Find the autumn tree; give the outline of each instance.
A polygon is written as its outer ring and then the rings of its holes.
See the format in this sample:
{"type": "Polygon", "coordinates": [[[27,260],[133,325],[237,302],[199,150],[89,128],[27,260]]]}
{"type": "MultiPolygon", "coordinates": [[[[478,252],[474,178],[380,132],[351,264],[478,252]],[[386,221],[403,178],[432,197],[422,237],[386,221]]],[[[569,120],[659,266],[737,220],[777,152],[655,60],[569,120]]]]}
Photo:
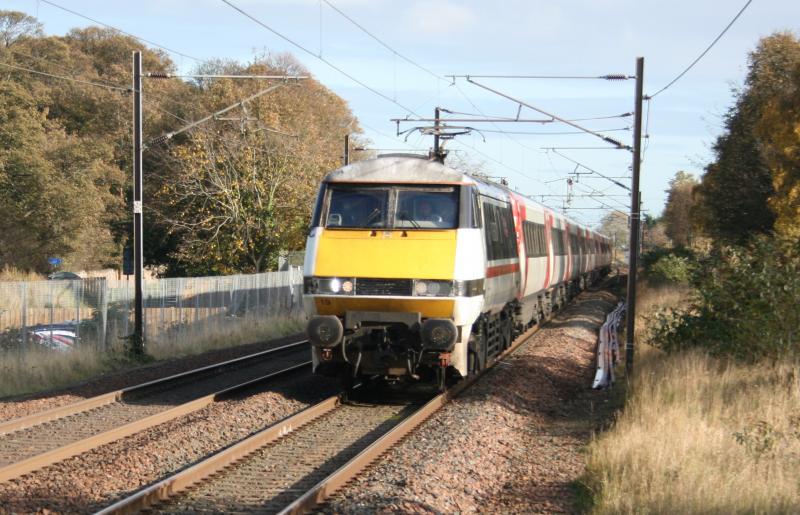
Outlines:
{"type": "Polygon", "coordinates": [[[42,35],[42,26],[37,19],[18,11],[14,11],[0,10],[0,40],[6,48],[9,47],[20,39],[27,37],[34,37],[42,35]]]}
{"type": "MultiPolygon", "coordinates": [[[[135,39],[104,28],[90,27],[70,30],[65,36],[43,36],[39,22],[24,14],[0,10],[0,62],[74,80],[65,80],[6,67],[0,68],[0,265],[48,271],[47,256],[64,257],[64,266],[72,269],[120,266],[122,249],[131,239],[130,201],[132,188],[131,66],[131,52],[141,50],[146,72],[176,72],[175,64],[162,52],[146,48],[135,39]]],[[[173,138],[168,145],[149,144],[144,153],[145,215],[145,262],[173,273],[230,273],[263,270],[271,266],[278,248],[300,249],[317,185],[324,173],[340,165],[344,133],[359,133],[358,124],[344,101],[312,79],[295,86],[288,84],[229,115],[237,120],[214,120],[200,130],[173,138]],[[207,200],[218,198],[209,185],[215,174],[233,185],[241,204],[219,233],[230,233],[228,242],[217,240],[222,249],[211,253],[197,242],[210,239],[207,220],[192,210],[203,194],[207,200]]],[[[146,79],[144,86],[144,141],[149,141],[240,100],[265,86],[263,82],[219,80],[146,79]]],[[[233,61],[211,61],[198,67],[204,73],[261,74],[308,74],[290,54],[264,55],[246,65],[233,61]]]]}
{"type": "Polygon", "coordinates": [[[755,234],[772,232],[777,216],[780,220],[779,229],[788,232],[798,205],[796,189],[797,107],[797,69],[800,62],[800,43],[793,34],[779,33],[762,39],[749,57],[749,68],[744,87],[737,92],[735,104],[730,108],[725,118],[725,130],[714,145],[715,161],[709,164],[696,191],[697,196],[695,218],[705,233],[722,242],[742,243],[755,234]]]}
{"type": "Polygon", "coordinates": [[[663,215],[665,233],[675,246],[687,246],[691,244],[693,232],[691,214],[694,203],[693,191],[698,182],[694,176],[684,171],[679,171],[669,182],[669,188],[665,191],[668,195],[663,215]]]}
{"type": "Polygon", "coordinates": [[[629,236],[629,219],[627,215],[619,211],[614,210],[608,212],[601,220],[599,228],[599,232],[610,238],[618,252],[624,252],[628,250],[629,236]]]}
{"type": "MultiPolygon", "coordinates": [[[[359,131],[355,120],[344,102],[313,79],[297,83],[289,83],[248,103],[241,109],[227,114],[226,120],[217,120],[171,146],[165,174],[158,182],[161,188],[154,194],[160,219],[175,244],[170,256],[170,274],[224,274],[238,272],[259,272],[275,267],[279,250],[303,249],[313,203],[320,180],[328,172],[340,166],[344,134],[359,131]]],[[[268,86],[262,83],[243,84],[229,80],[200,82],[209,113],[234,103],[268,86]]],[[[247,74],[308,74],[297,62],[285,56],[264,56],[247,67],[228,62],[220,63],[228,73],[247,74]]]]}
{"type": "Polygon", "coordinates": [[[754,87],[761,87],[762,82],[771,93],[766,97],[755,127],[755,132],[761,144],[763,159],[771,171],[774,193],[769,200],[769,205],[776,217],[775,226],[776,232],[795,237],[800,236],[800,41],[789,33],[775,35],[763,41],[761,49],[753,63],[753,68],[758,70],[754,87]]]}

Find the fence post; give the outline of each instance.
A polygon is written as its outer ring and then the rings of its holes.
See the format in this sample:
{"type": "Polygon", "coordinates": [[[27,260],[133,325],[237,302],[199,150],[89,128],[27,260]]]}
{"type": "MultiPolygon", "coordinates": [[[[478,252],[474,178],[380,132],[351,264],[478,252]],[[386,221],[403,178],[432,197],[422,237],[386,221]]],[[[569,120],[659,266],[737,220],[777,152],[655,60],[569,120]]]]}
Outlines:
{"type": "Polygon", "coordinates": [[[53,331],[52,327],[54,315],[53,289],[53,282],[48,280],[48,299],[50,307],[49,314],[50,339],[51,344],[52,343],[53,337],[53,331]]]}
{"type": "Polygon", "coordinates": [[[22,350],[27,350],[28,339],[27,338],[27,282],[20,282],[21,290],[21,318],[22,340],[22,350]]]}
{"type": "Polygon", "coordinates": [[[75,282],[77,285],[80,294],[74,296],[76,300],[76,316],[75,337],[75,341],[77,345],[80,340],[80,333],[81,311],[81,305],[83,298],[85,294],[85,290],[83,280],[76,280],[75,282]]]}
{"type": "Polygon", "coordinates": [[[106,349],[107,349],[107,328],[108,306],[108,294],[107,279],[104,278],[100,283],[98,309],[100,320],[100,324],[99,345],[106,349]]]}

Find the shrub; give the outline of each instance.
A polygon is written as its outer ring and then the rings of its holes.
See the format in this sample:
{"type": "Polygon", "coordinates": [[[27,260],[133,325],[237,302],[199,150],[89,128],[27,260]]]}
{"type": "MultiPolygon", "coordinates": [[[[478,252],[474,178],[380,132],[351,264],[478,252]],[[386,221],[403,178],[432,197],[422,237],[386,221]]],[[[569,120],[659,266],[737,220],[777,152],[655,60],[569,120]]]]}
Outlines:
{"type": "Polygon", "coordinates": [[[746,247],[724,247],[697,262],[692,273],[692,283],[697,291],[686,308],[661,311],[654,318],[650,337],[651,343],[668,351],[692,347],[702,347],[717,355],[727,354],[743,359],[777,358],[798,352],[798,330],[800,323],[800,239],[784,237],[759,237],[746,247]]]}
{"type": "Polygon", "coordinates": [[[680,256],[673,254],[669,254],[659,258],[655,263],[651,265],[647,271],[648,278],[655,283],[676,283],[685,284],[690,281],[692,273],[692,262],[688,257],[680,256]]]}

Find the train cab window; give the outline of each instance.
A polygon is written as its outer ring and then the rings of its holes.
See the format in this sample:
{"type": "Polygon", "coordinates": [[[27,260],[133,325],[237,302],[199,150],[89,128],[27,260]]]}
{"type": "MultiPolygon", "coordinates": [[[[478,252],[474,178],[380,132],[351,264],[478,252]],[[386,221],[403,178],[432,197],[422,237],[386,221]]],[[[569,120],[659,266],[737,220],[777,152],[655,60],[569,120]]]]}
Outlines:
{"type": "Polygon", "coordinates": [[[397,193],[397,207],[394,228],[425,228],[452,229],[458,227],[458,211],[459,193],[456,188],[433,188],[406,190],[400,189],[397,193]]]}
{"type": "Polygon", "coordinates": [[[345,228],[380,228],[387,227],[388,221],[389,188],[348,187],[337,187],[330,187],[329,207],[326,219],[326,227],[345,228]]]}

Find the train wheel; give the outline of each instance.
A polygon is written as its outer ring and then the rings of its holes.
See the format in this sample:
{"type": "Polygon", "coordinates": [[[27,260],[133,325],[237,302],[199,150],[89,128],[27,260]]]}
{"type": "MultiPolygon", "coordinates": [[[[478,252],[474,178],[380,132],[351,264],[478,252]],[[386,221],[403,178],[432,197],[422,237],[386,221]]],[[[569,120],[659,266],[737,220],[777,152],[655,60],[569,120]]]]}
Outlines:
{"type": "Polygon", "coordinates": [[[510,314],[504,321],[503,332],[504,343],[503,344],[503,350],[507,349],[511,346],[513,339],[514,325],[513,318],[510,314]]]}
{"type": "Polygon", "coordinates": [[[487,352],[485,330],[484,324],[480,323],[475,326],[468,342],[468,374],[476,374],[485,368],[487,352]]]}
{"type": "Polygon", "coordinates": [[[356,382],[353,372],[354,370],[352,365],[347,364],[342,367],[339,373],[339,380],[341,388],[346,392],[348,392],[352,390],[356,382]]]}
{"type": "Polygon", "coordinates": [[[447,388],[447,367],[441,367],[441,366],[436,369],[437,389],[439,393],[445,392],[447,388]]]}

